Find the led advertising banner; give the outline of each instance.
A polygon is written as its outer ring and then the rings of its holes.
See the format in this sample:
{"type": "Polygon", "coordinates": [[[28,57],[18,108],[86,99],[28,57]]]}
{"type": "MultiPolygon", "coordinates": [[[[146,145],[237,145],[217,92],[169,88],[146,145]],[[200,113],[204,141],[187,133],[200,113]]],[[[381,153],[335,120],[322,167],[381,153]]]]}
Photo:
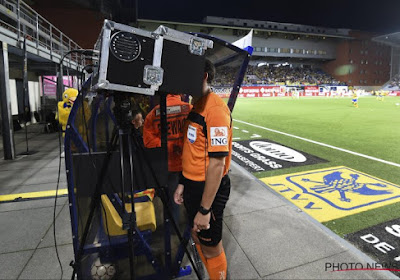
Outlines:
{"type": "MultiPolygon", "coordinates": [[[[57,90],[57,76],[43,76],[43,94],[46,96],[56,96],[57,90]]],[[[63,83],[65,87],[76,87],[76,83],[74,77],[70,76],[64,76],[63,79],[63,83]]]]}

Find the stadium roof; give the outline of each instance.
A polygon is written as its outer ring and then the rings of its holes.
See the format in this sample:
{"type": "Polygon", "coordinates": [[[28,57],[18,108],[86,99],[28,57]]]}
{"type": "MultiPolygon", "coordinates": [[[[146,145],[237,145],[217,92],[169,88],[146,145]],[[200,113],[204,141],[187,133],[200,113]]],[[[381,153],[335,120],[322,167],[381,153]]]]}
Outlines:
{"type": "Polygon", "coordinates": [[[297,34],[306,34],[315,36],[332,37],[345,38],[350,39],[350,29],[338,28],[340,29],[305,25],[301,24],[285,23],[269,21],[264,21],[248,19],[230,18],[222,17],[208,16],[203,19],[203,24],[215,24],[223,26],[227,26],[231,28],[242,27],[248,27],[252,28],[256,30],[277,32],[297,34]]]}
{"type": "Polygon", "coordinates": [[[388,34],[375,37],[371,40],[378,42],[394,47],[400,47],[400,32],[396,32],[394,33],[388,34]]]}
{"type": "MultiPolygon", "coordinates": [[[[266,28],[258,28],[254,26],[256,25],[250,26],[244,26],[232,25],[216,23],[202,23],[180,22],[160,20],[142,19],[138,19],[137,22],[146,22],[162,24],[182,25],[193,26],[205,27],[218,28],[227,28],[232,29],[245,30],[249,31],[252,29],[257,32],[258,31],[267,31],[271,32],[292,34],[305,35],[336,38],[353,39],[353,37],[346,35],[338,34],[320,33],[308,31],[305,32],[292,30],[284,29],[284,27],[280,28],[272,28],[274,29],[266,28]]],[[[279,23],[275,24],[284,25],[299,26],[308,27],[305,25],[285,24],[279,23]]],[[[343,30],[349,30],[347,29],[340,29],[343,30]]],[[[318,29],[315,27],[316,31],[318,29]]],[[[242,20],[244,19],[239,19],[242,20]]]]}

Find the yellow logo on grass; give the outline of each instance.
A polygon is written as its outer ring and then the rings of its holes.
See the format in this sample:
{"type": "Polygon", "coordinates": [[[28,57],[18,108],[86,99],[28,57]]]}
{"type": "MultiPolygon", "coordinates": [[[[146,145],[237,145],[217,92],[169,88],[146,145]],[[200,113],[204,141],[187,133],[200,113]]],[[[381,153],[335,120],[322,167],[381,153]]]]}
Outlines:
{"type": "Polygon", "coordinates": [[[385,181],[343,166],[304,172],[260,179],[270,187],[319,221],[323,222],[339,218],[386,205],[400,201],[400,186],[385,181]]]}

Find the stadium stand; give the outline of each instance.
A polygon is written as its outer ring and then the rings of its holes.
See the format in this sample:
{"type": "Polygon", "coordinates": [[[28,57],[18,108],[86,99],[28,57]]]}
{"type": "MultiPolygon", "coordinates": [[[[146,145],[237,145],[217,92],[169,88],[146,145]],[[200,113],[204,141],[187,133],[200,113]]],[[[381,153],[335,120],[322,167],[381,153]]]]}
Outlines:
{"type": "Polygon", "coordinates": [[[400,73],[394,75],[388,82],[383,85],[381,89],[384,91],[400,91],[400,73]]]}
{"type": "MultiPolygon", "coordinates": [[[[298,67],[283,66],[278,64],[274,65],[265,65],[260,67],[256,66],[249,66],[243,84],[248,85],[339,85],[344,84],[319,69],[302,68],[298,67]]],[[[214,86],[225,86],[229,84],[235,73],[228,66],[218,69],[219,77],[215,80],[214,86]]]]}
{"type": "Polygon", "coordinates": [[[391,88],[400,88],[400,74],[398,74],[392,78],[389,82],[389,83],[388,87],[391,88]]]}

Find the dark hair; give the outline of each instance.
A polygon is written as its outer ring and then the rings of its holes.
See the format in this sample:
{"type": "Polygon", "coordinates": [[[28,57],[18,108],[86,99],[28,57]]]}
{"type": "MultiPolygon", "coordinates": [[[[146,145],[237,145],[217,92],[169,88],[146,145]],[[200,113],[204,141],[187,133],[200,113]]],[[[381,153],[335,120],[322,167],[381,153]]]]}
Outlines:
{"type": "Polygon", "coordinates": [[[208,81],[209,85],[213,80],[215,76],[216,72],[215,66],[214,65],[210,60],[206,58],[205,61],[205,63],[204,72],[208,73],[207,83],[208,81]]]}
{"type": "Polygon", "coordinates": [[[132,115],[132,119],[133,119],[137,116],[135,115],[142,114],[143,117],[143,114],[141,110],[139,109],[135,109],[131,111],[132,115]]]}

